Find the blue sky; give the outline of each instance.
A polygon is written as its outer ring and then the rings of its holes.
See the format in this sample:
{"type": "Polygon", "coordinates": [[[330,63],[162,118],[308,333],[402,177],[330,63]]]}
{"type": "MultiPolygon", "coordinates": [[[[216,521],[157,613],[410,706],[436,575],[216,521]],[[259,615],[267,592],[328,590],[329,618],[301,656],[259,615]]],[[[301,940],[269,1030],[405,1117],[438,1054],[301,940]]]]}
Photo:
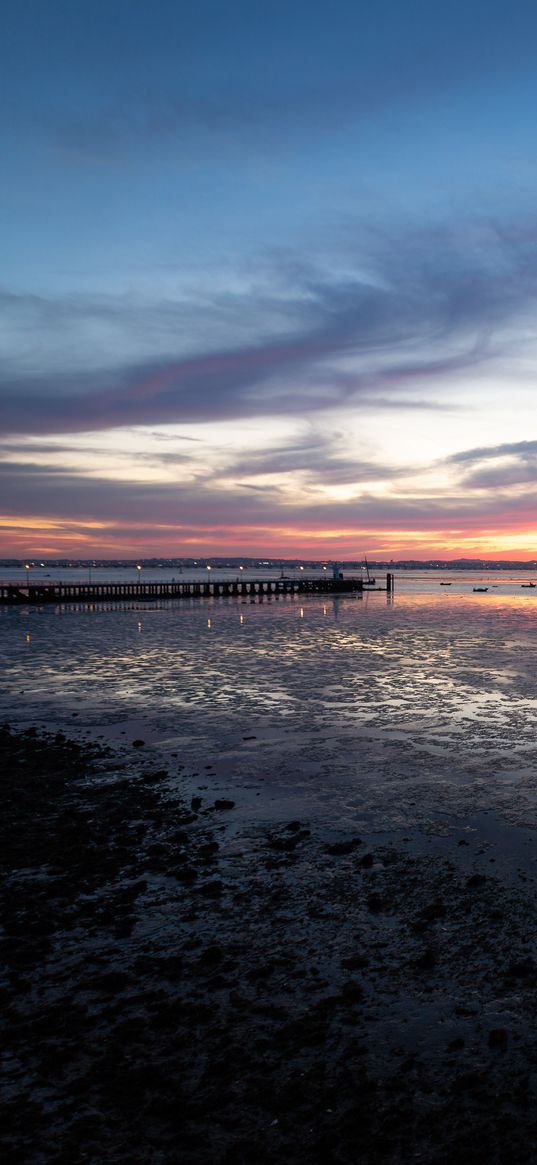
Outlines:
{"type": "Polygon", "coordinates": [[[0,553],[24,556],[270,553],[322,557],[535,556],[535,405],[537,257],[537,6],[527,3],[377,3],[227,2],[7,0],[0,57],[3,178],[1,188],[0,553]]]}

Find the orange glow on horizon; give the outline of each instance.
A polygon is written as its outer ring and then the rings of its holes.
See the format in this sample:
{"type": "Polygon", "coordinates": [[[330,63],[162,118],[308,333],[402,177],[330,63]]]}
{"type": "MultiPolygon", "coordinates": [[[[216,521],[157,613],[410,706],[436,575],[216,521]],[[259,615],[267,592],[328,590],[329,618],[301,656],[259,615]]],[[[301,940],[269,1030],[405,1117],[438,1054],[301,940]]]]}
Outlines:
{"type": "Polygon", "coordinates": [[[330,559],[334,558],[357,560],[365,554],[378,559],[442,559],[465,558],[534,560],[537,556],[537,528],[533,522],[469,528],[393,528],[373,529],[365,527],[330,529],[323,525],[313,529],[296,526],[207,526],[195,531],[181,524],[156,523],[148,531],[148,525],[137,522],[125,523],[121,526],[111,521],[87,520],[78,521],[60,517],[51,519],[35,516],[0,518],[0,557],[15,557],[23,559],[70,557],[126,558],[239,556],[252,557],[330,559]]]}

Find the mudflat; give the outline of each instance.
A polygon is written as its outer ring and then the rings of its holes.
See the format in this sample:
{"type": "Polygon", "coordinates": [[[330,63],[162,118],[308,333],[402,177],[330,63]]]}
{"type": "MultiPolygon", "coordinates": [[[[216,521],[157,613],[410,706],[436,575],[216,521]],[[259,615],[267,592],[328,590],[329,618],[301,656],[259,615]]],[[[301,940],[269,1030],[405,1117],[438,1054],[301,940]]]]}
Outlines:
{"type": "Polygon", "coordinates": [[[429,850],[415,837],[384,839],[350,833],[336,837],[304,819],[241,824],[239,807],[206,788],[194,797],[175,775],[142,757],[136,772],[104,748],[84,747],[60,734],[17,733],[5,725],[0,731],[1,781],[3,1114],[0,1141],[8,1162],[41,1165],[84,1162],[214,1165],[435,1163],[520,1163],[537,1161],[537,909],[533,874],[529,867],[506,879],[493,853],[476,835],[456,834],[441,849],[429,850]]]}

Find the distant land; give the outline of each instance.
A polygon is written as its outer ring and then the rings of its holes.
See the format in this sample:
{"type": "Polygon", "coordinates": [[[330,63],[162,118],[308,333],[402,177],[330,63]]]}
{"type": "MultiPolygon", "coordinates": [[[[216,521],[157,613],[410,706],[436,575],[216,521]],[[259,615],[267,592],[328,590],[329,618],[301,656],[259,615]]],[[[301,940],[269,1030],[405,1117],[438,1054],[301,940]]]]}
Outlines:
{"type": "MultiPolygon", "coordinates": [[[[32,569],[47,568],[98,568],[123,569],[139,565],[144,568],[185,569],[205,568],[209,565],[215,569],[235,569],[242,566],[248,569],[314,569],[333,564],[333,559],[310,560],[305,558],[288,559],[270,558],[264,560],[240,556],[230,557],[212,557],[187,558],[75,559],[20,559],[10,558],[0,559],[0,569],[28,567],[32,569]]],[[[370,569],[425,570],[520,570],[537,569],[537,560],[502,560],[458,558],[454,559],[404,560],[384,560],[368,559],[368,565],[370,569]]],[[[336,560],[343,570],[360,570],[364,565],[364,559],[350,560],[336,560]]]]}

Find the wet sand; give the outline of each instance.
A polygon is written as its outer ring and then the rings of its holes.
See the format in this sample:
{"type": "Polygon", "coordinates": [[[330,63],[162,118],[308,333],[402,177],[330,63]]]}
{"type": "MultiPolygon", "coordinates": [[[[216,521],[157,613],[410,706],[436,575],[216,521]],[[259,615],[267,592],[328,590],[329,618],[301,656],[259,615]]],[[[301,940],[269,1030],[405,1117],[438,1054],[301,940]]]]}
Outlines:
{"type": "Polygon", "coordinates": [[[140,745],[135,769],[112,751],[30,731],[18,734],[5,727],[0,732],[2,781],[2,984],[3,1112],[0,1140],[9,1163],[136,1163],[196,1165],[353,1164],[537,1162],[537,915],[533,858],[502,866],[499,847],[477,830],[453,829],[448,836],[328,834],[319,820],[241,821],[240,807],[211,787],[210,772],[195,795],[180,774],[185,756],[160,769],[140,745]]]}

